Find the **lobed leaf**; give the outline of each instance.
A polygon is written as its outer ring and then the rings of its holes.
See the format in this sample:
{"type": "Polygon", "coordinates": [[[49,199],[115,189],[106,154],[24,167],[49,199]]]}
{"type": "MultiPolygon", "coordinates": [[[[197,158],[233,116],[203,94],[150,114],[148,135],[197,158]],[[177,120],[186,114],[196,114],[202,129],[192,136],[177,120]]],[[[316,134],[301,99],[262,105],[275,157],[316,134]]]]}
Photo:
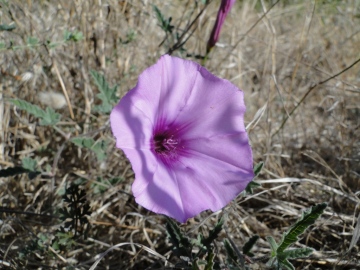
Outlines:
{"type": "Polygon", "coordinates": [[[88,149],[92,151],[96,154],[97,158],[99,161],[103,161],[106,157],[106,152],[107,144],[105,140],[100,140],[96,142],[94,139],[86,137],[75,137],[70,140],[71,142],[80,147],[88,149]]]}
{"type": "Polygon", "coordinates": [[[115,86],[111,88],[106,81],[104,76],[97,72],[93,70],[90,73],[92,77],[100,92],[97,96],[102,102],[102,104],[94,107],[94,110],[100,112],[104,113],[108,113],[112,110],[113,104],[117,102],[116,92],[117,90],[117,86],[115,86]]]}
{"type": "Polygon", "coordinates": [[[208,237],[201,240],[201,242],[204,246],[209,247],[212,242],[217,238],[222,229],[222,228],[224,221],[222,217],[211,231],[210,229],[210,231],[208,237]]]}
{"type": "Polygon", "coordinates": [[[277,253],[281,253],[292,244],[296,242],[298,240],[298,236],[304,232],[310,225],[314,224],[314,223],[318,217],[322,214],[327,206],[327,204],[326,203],[322,203],[314,206],[309,209],[305,210],[302,214],[301,218],[293,225],[290,228],[283,236],[282,240],[279,245],[277,249],[277,253]]]}
{"type": "Polygon", "coordinates": [[[22,167],[27,170],[31,171],[35,171],[37,166],[37,161],[31,158],[27,157],[26,157],[22,159],[22,167]]]}
{"type": "Polygon", "coordinates": [[[15,99],[10,99],[9,101],[20,109],[24,110],[33,115],[36,117],[41,119],[40,124],[41,125],[53,125],[57,124],[60,119],[61,115],[57,113],[51,108],[47,107],[46,111],[42,110],[39,106],[35,105],[23,100],[15,99]]]}
{"type": "Polygon", "coordinates": [[[167,219],[166,229],[170,239],[174,247],[174,251],[178,257],[183,256],[184,256],[188,257],[191,253],[192,246],[188,237],[185,236],[181,231],[178,225],[170,218],[166,217],[167,219]]]}

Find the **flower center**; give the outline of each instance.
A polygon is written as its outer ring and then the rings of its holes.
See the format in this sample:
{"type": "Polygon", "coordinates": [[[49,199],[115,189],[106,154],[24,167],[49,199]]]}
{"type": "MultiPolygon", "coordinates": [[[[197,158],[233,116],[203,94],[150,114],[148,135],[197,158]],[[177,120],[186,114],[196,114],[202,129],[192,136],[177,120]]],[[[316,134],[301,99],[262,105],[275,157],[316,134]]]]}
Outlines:
{"type": "Polygon", "coordinates": [[[166,134],[159,134],[155,135],[153,140],[154,144],[154,149],[156,153],[161,154],[168,154],[175,151],[179,144],[179,140],[175,138],[174,137],[173,135],[169,136],[166,134]]]}

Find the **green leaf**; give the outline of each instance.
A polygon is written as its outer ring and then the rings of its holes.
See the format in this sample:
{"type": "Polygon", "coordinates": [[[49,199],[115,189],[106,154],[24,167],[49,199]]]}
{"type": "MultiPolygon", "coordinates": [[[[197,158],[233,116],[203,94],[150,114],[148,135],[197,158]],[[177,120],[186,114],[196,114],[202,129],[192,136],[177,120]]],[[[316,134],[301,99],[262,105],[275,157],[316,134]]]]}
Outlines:
{"type": "Polygon", "coordinates": [[[249,182],[245,189],[245,194],[252,194],[254,193],[253,189],[260,187],[261,187],[261,184],[258,183],[254,181],[250,181],[252,182],[249,182]]]}
{"type": "Polygon", "coordinates": [[[326,203],[322,203],[314,206],[309,209],[305,210],[300,218],[295,224],[291,226],[287,232],[283,235],[282,241],[281,241],[277,250],[277,253],[281,253],[292,244],[296,242],[298,240],[298,236],[304,232],[310,225],[314,224],[314,223],[318,217],[322,214],[327,206],[327,204],[326,203]]]}
{"type": "Polygon", "coordinates": [[[242,252],[243,250],[243,254],[248,255],[250,254],[250,250],[252,249],[256,242],[259,238],[259,236],[257,235],[252,236],[248,241],[247,241],[243,247],[242,252]]]}
{"type": "Polygon", "coordinates": [[[178,256],[184,256],[189,257],[190,253],[191,255],[192,246],[188,237],[185,236],[181,231],[178,225],[171,218],[167,217],[166,216],[167,221],[166,228],[169,238],[173,245],[174,253],[178,256]]]}
{"type": "Polygon", "coordinates": [[[102,177],[97,177],[97,180],[95,181],[91,184],[91,188],[93,188],[93,192],[94,194],[103,193],[107,190],[113,185],[115,185],[123,181],[123,179],[119,177],[110,179],[110,180],[103,179],[102,177]]]}
{"type": "Polygon", "coordinates": [[[94,139],[86,137],[76,137],[71,139],[71,142],[80,147],[86,148],[90,149],[95,143],[94,139]]]}
{"type": "Polygon", "coordinates": [[[8,24],[10,25],[4,24],[0,24],[0,31],[11,31],[15,29],[16,27],[16,25],[14,24],[8,24]]]}
{"type": "Polygon", "coordinates": [[[222,217],[215,226],[209,233],[208,237],[202,240],[202,244],[207,247],[209,247],[212,242],[217,238],[222,229],[222,228],[224,221],[222,217]]]}
{"type": "Polygon", "coordinates": [[[31,171],[35,171],[37,166],[37,161],[31,158],[27,157],[26,157],[22,159],[22,167],[27,170],[31,171]]]}
{"type": "Polygon", "coordinates": [[[77,42],[83,39],[83,35],[82,32],[75,31],[71,32],[72,31],[65,30],[64,33],[64,37],[65,41],[72,41],[77,42]]]}
{"type": "Polygon", "coordinates": [[[102,161],[106,158],[106,154],[107,144],[105,140],[100,140],[96,142],[95,143],[94,139],[86,137],[75,137],[77,138],[72,138],[71,141],[72,142],[76,145],[83,148],[86,148],[92,151],[96,154],[98,161],[102,161]]]}
{"type": "Polygon", "coordinates": [[[207,257],[206,259],[207,263],[204,269],[205,270],[213,270],[215,254],[213,252],[209,252],[207,257]]]}
{"type": "Polygon", "coordinates": [[[40,121],[40,125],[53,125],[57,124],[60,119],[61,115],[57,113],[51,108],[48,107],[46,111],[42,110],[41,108],[36,105],[30,103],[23,100],[15,99],[10,99],[9,101],[19,108],[28,112],[36,117],[41,119],[40,121]]]}
{"type": "Polygon", "coordinates": [[[60,121],[61,115],[55,112],[52,108],[48,107],[47,106],[45,117],[40,121],[40,125],[54,125],[60,121]]]}
{"type": "Polygon", "coordinates": [[[233,249],[231,245],[227,239],[225,239],[224,242],[224,246],[228,256],[228,259],[230,259],[234,262],[238,261],[237,260],[237,257],[234,250],[233,249]]]}
{"type": "Polygon", "coordinates": [[[310,255],[311,255],[314,250],[311,248],[295,248],[297,249],[293,249],[285,250],[282,254],[281,252],[281,257],[285,258],[286,259],[292,259],[308,257],[310,255]]]}
{"type": "Polygon", "coordinates": [[[100,74],[93,70],[90,73],[94,80],[100,92],[97,96],[102,102],[102,104],[94,107],[94,110],[100,112],[105,113],[109,113],[111,110],[113,106],[117,101],[116,93],[117,89],[117,85],[111,88],[106,81],[104,76],[100,74]]]}
{"type": "Polygon", "coordinates": [[[271,257],[275,257],[277,254],[277,252],[278,246],[276,242],[272,236],[270,236],[266,237],[266,238],[270,245],[271,251],[271,257]]]}
{"type": "Polygon", "coordinates": [[[153,7],[153,9],[160,24],[158,25],[166,32],[172,33],[172,31],[174,28],[173,24],[172,26],[171,24],[172,18],[170,17],[167,19],[165,19],[165,18],[159,9],[156,5],[152,5],[153,7]]]}
{"type": "Polygon", "coordinates": [[[38,45],[39,41],[36,37],[28,37],[27,40],[27,45],[30,46],[34,46],[38,45]]]}
{"type": "Polygon", "coordinates": [[[295,270],[295,268],[289,261],[285,259],[284,261],[279,262],[279,267],[277,267],[281,269],[283,268],[287,270],[295,270]]]}
{"type": "Polygon", "coordinates": [[[264,165],[264,162],[260,162],[256,165],[255,165],[254,169],[254,173],[255,177],[257,177],[261,171],[264,165]]]}

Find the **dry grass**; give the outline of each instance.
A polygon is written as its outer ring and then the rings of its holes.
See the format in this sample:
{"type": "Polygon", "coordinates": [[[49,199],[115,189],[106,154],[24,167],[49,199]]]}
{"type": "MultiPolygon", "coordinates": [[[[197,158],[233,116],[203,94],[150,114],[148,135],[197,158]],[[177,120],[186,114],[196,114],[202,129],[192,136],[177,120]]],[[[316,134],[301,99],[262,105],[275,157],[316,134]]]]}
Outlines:
{"type": "MultiPolygon", "coordinates": [[[[26,175],[0,179],[0,243],[0,260],[11,264],[11,269],[61,269],[74,264],[79,269],[88,269],[95,255],[118,243],[139,243],[152,249],[172,260],[164,228],[164,219],[143,209],[136,204],[131,194],[133,175],[130,165],[120,150],[115,149],[107,115],[92,114],[91,110],[98,102],[97,89],[89,75],[90,70],[102,71],[110,85],[119,84],[119,97],[136,84],[138,74],[167,50],[158,46],[164,38],[151,6],[155,3],[181,30],[200,11],[201,5],[194,10],[194,1],[128,1],[102,0],[54,1],[10,0],[0,2],[0,24],[16,23],[16,29],[11,32],[0,32],[0,41],[9,46],[25,46],[14,49],[0,49],[1,78],[0,109],[1,129],[0,167],[18,166],[24,157],[36,158],[42,170],[48,169],[55,177],[38,177],[30,181],[26,175]],[[43,234],[50,244],[53,231],[60,226],[59,219],[46,217],[64,205],[58,192],[79,179],[84,179],[82,186],[86,189],[91,208],[89,239],[79,239],[72,249],[58,254],[52,249],[34,251],[21,261],[18,256],[21,250],[43,234]],[[15,97],[40,105],[39,94],[45,91],[64,92],[69,96],[69,103],[59,111],[62,115],[61,129],[71,136],[86,135],[96,140],[105,139],[110,141],[105,162],[99,163],[94,154],[65,142],[65,138],[51,128],[38,126],[36,119],[10,105],[8,98],[15,97]],[[49,50],[44,46],[26,47],[28,37],[36,37],[41,43],[61,41],[65,30],[82,32],[84,38],[77,42],[67,42],[49,50]],[[99,177],[110,179],[120,176],[123,180],[115,185],[105,182],[107,189],[105,193],[94,193],[94,185],[99,177]],[[31,71],[32,78],[25,82],[18,76],[31,71]],[[36,213],[41,215],[22,214],[18,212],[36,213]]],[[[296,269],[355,269],[360,263],[359,246],[347,252],[359,212],[360,170],[360,95],[360,63],[333,79],[313,89],[280,130],[281,124],[312,86],[343,70],[359,58],[360,38],[360,0],[349,1],[295,1],[289,5],[278,4],[259,21],[260,17],[270,8],[268,1],[238,1],[226,21],[219,44],[206,63],[206,67],[217,75],[230,80],[244,90],[247,106],[246,123],[250,122],[260,108],[266,106],[258,122],[248,128],[256,162],[265,161],[265,167],[258,179],[264,185],[249,197],[240,197],[224,210],[227,232],[240,247],[255,233],[261,237],[254,250],[258,256],[270,253],[265,237],[271,235],[278,240],[282,232],[299,217],[301,210],[316,203],[327,202],[328,208],[317,224],[309,229],[297,246],[307,245],[317,250],[310,258],[296,261],[296,269]]],[[[158,269],[165,265],[159,257],[133,245],[125,245],[111,252],[103,258],[97,269],[158,269]]],[[[212,2],[194,26],[194,33],[185,46],[189,53],[204,54],[207,39],[216,16],[218,3],[212,2]]],[[[188,222],[182,228],[194,236],[198,230],[206,232],[217,220],[218,213],[205,220],[210,213],[206,212],[188,222]]],[[[264,269],[264,264],[253,264],[253,269],[264,269]]],[[[183,56],[176,51],[174,55],[183,56]]]]}

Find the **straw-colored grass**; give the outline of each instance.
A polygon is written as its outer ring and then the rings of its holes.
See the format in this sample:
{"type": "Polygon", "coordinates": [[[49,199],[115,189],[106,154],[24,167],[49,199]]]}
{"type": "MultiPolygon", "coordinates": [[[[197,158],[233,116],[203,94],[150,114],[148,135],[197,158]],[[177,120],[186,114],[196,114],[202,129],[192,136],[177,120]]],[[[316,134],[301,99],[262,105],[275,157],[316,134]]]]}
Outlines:
{"type": "MultiPolygon", "coordinates": [[[[21,165],[22,158],[29,157],[36,159],[42,170],[49,172],[49,177],[39,176],[30,181],[26,174],[0,179],[0,268],[8,269],[89,269],[94,257],[114,245],[127,242],[141,244],[166,257],[171,262],[173,258],[164,227],[165,218],[147,211],[135,203],[131,190],[134,175],[128,162],[121,151],[117,149],[109,127],[108,115],[94,114],[92,108],[99,103],[98,91],[90,75],[90,70],[102,72],[110,85],[119,84],[119,98],[135,85],[140,72],[156,61],[173,42],[170,38],[159,47],[165,36],[158,24],[152,5],[156,4],[166,17],[172,16],[172,21],[181,33],[203,8],[201,1],[117,0],[38,1],[0,0],[0,24],[16,24],[16,30],[0,32],[0,41],[6,48],[0,48],[0,169],[21,165]],[[55,215],[63,203],[59,192],[80,179],[91,207],[88,240],[80,238],[69,251],[57,252],[49,247],[55,230],[61,225],[60,220],[46,215],[55,215]],[[7,100],[16,97],[46,108],[41,93],[51,91],[68,96],[57,111],[63,116],[58,126],[65,134],[61,134],[49,127],[39,127],[37,119],[11,105],[7,100]],[[105,139],[110,141],[105,161],[99,162],[94,154],[65,141],[67,135],[72,137],[85,135],[96,140],[105,139]],[[41,237],[45,248],[30,252],[25,258],[18,258],[24,248],[41,237]],[[94,187],[100,178],[107,179],[121,177],[121,181],[113,185],[106,181],[98,185],[106,185],[106,193],[96,193],[94,187]],[[63,42],[65,31],[81,32],[84,38],[79,41],[63,42]],[[39,40],[38,46],[27,46],[29,36],[39,40]],[[53,49],[44,45],[59,42],[53,49]]],[[[271,235],[278,241],[283,233],[300,215],[303,209],[321,202],[327,202],[328,206],[324,214],[295,246],[308,246],[317,249],[310,258],[295,261],[296,269],[356,269],[360,264],[359,245],[348,251],[359,213],[360,173],[360,63],[325,83],[321,83],[354,63],[360,56],[360,1],[282,1],[271,8],[271,1],[237,1],[226,21],[218,45],[211,53],[205,65],[213,73],[232,82],[244,91],[247,108],[246,125],[253,120],[257,112],[261,112],[248,129],[256,163],[264,160],[265,167],[257,179],[263,184],[252,196],[239,197],[224,210],[226,232],[240,248],[255,233],[261,237],[252,251],[259,257],[271,251],[264,237],[271,235]]],[[[113,250],[102,259],[97,269],[162,269],[167,265],[161,258],[135,245],[128,244],[113,250]]],[[[193,34],[185,45],[188,54],[205,54],[207,40],[216,17],[219,1],[212,1],[190,30],[193,34]]],[[[198,231],[206,232],[214,225],[220,213],[204,212],[181,227],[195,237],[198,231]]],[[[251,265],[252,269],[265,269],[262,261],[251,265]]],[[[178,50],[173,55],[184,57],[178,50]]]]}

